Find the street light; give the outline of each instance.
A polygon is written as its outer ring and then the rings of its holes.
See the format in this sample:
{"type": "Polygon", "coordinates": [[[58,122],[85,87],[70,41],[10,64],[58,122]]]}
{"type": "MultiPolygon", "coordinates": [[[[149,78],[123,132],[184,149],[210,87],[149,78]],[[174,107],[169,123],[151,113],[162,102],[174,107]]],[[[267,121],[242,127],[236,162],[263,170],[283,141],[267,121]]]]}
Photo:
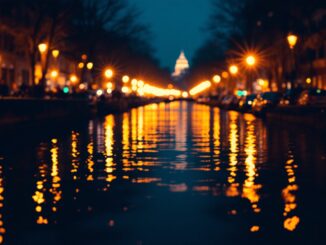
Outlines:
{"type": "Polygon", "coordinates": [[[290,49],[294,49],[295,45],[296,45],[298,40],[298,36],[293,34],[289,34],[287,37],[287,39],[290,49]]]}
{"type": "Polygon", "coordinates": [[[217,75],[216,74],[213,78],[213,82],[216,83],[220,83],[221,81],[221,76],[217,75]]]}
{"type": "Polygon", "coordinates": [[[122,82],[124,83],[128,83],[130,79],[129,76],[126,75],[122,77],[122,82]]]}
{"type": "Polygon", "coordinates": [[[50,74],[52,78],[57,78],[59,74],[57,70],[53,70],[53,72],[52,70],[50,74]]]}
{"type": "Polygon", "coordinates": [[[40,43],[38,46],[38,48],[41,54],[45,53],[47,51],[48,47],[49,46],[45,43],[40,43]]]}
{"type": "Polygon", "coordinates": [[[88,62],[86,66],[88,70],[92,70],[94,65],[92,62],[88,62]]]}
{"type": "Polygon", "coordinates": [[[238,66],[234,65],[232,65],[229,67],[229,71],[232,75],[236,75],[238,72],[238,66]]]}
{"type": "Polygon", "coordinates": [[[109,79],[113,77],[113,73],[114,74],[112,69],[106,69],[104,73],[104,76],[109,79]]]}
{"type": "Polygon", "coordinates": [[[83,62],[80,62],[78,65],[78,67],[79,69],[83,69],[85,65],[83,62]]]}
{"type": "Polygon", "coordinates": [[[245,60],[247,65],[250,67],[252,67],[256,64],[256,60],[255,56],[251,55],[248,55],[245,60]]]}
{"type": "Polygon", "coordinates": [[[74,84],[78,81],[78,77],[76,75],[72,74],[70,77],[70,81],[74,84]]]}
{"type": "Polygon", "coordinates": [[[294,50],[295,46],[296,45],[298,40],[298,36],[290,33],[287,37],[287,39],[289,46],[291,50],[291,60],[292,58],[291,67],[291,75],[290,84],[292,90],[294,87],[295,80],[296,74],[296,63],[294,50]]]}
{"type": "Polygon", "coordinates": [[[60,51],[56,49],[52,51],[52,55],[55,59],[56,58],[59,56],[60,52],[60,51]]]}

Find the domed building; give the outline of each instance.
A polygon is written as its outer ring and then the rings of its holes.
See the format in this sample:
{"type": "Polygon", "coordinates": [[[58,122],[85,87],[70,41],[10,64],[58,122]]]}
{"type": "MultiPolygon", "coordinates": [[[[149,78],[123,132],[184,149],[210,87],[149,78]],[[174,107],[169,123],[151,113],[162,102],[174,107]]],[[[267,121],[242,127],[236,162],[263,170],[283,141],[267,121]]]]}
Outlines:
{"type": "Polygon", "coordinates": [[[182,80],[183,77],[187,72],[189,68],[189,63],[183,51],[181,51],[180,55],[176,62],[175,69],[175,70],[172,74],[172,76],[173,80],[178,81],[178,80],[182,80]]]}

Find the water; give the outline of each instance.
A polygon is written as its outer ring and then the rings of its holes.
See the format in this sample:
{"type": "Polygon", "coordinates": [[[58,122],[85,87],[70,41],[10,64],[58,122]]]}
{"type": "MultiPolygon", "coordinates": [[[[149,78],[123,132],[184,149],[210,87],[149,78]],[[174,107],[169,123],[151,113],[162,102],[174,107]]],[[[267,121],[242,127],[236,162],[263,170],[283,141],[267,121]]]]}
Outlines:
{"type": "Polygon", "coordinates": [[[326,156],[325,133],[291,128],[285,129],[266,126],[264,122],[248,114],[243,115],[236,112],[225,112],[205,106],[184,102],[175,102],[168,104],[151,105],[136,109],[122,115],[110,115],[103,119],[92,120],[87,124],[81,123],[71,128],[49,129],[41,133],[37,130],[0,139],[0,243],[9,244],[192,244],[285,244],[323,244],[325,237],[326,156]]]}

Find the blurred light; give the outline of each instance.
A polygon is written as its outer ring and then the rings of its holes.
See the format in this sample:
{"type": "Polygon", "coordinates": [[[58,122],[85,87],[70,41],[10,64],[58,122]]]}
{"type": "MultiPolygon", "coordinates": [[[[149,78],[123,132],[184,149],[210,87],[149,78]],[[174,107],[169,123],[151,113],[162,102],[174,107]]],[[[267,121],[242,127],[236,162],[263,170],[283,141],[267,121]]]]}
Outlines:
{"type": "Polygon", "coordinates": [[[174,86],[171,84],[169,84],[168,87],[168,89],[173,89],[174,86]]]}
{"type": "Polygon", "coordinates": [[[59,56],[60,52],[59,50],[53,50],[52,52],[52,56],[55,58],[57,58],[59,56]]]}
{"type": "Polygon", "coordinates": [[[103,95],[103,90],[100,89],[96,91],[97,96],[99,96],[103,95]]]}
{"type": "Polygon", "coordinates": [[[236,96],[242,97],[243,96],[247,96],[248,92],[245,90],[238,90],[236,94],[238,95],[236,96]]]}
{"type": "Polygon", "coordinates": [[[113,70],[111,69],[106,69],[104,73],[105,77],[108,78],[108,79],[113,77],[113,70]]]}
{"type": "Polygon", "coordinates": [[[108,82],[106,85],[107,89],[112,89],[113,87],[113,83],[112,82],[108,82]]]}
{"type": "Polygon", "coordinates": [[[57,70],[53,70],[53,72],[52,70],[50,74],[52,78],[57,78],[58,76],[58,71],[57,70]]]}
{"type": "Polygon", "coordinates": [[[246,64],[251,67],[255,65],[256,64],[256,60],[255,56],[251,55],[248,55],[246,58],[246,64]]]}
{"type": "Polygon", "coordinates": [[[109,94],[113,93],[112,92],[112,89],[109,88],[105,91],[109,94]]]}
{"type": "Polygon", "coordinates": [[[130,91],[129,87],[123,86],[122,88],[122,92],[126,94],[130,93],[130,91]]]}
{"type": "Polygon", "coordinates": [[[126,75],[122,77],[122,82],[124,83],[128,83],[130,79],[129,76],[126,75]]]}
{"type": "Polygon", "coordinates": [[[202,92],[209,88],[211,86],[211,82],[210,81],[206,81],[204,82],[203,82],[191,89],[189,93],[191,94],[189,95],[193,95],[192,96],[202,92]]]}
{"type": "Polygon", "coordinates": [[[227,79],[229,76],[228,72],[224,71],[223,73],[222,71],[222,77],[225,79],[227,79]]]}
{"type": "Polygon", "coordinates": [[[144,96],[145,94],[144,89],[140,88],[137,90],[137,91],[139,95],[140,96],[144,96]]]}
{"type": "Polygon", "coordinates": [[[220,83],[221,81],[221,76],[217,75],[216,74],[213,78],[214,83],[220,83]]]}
{"type": "Polygon", "coordinates": [[[287,40],[291,50],[292,49],[295,47],[295,46],[298,40],[298,36],[297,36],[293,34],[289,34],[287,37],[287,40]]]}
{"type": "Polygon", "coordinates": [[[82,54],[81,59],[82,57],[82,60],[86,61],[88,57],[87,56],[86,54],[82,54]]]}
{"type": "Polygon", "coordinates": [[[92,70],[94,65],[92,62],[88,62],[87,65],[86,65],[88,70],[92,70]]]}
{"type": "Polygon", "coordinates": [[[234,75],[238,73],[238,67],[235,65],[231,65],[229,68],[230,73],[234,75]]]}
{"type": "Polygon", "coordinates": [[[144,87],[145,84],[144,81],[140,80],[137,82],[137,86],[140,88],[144,87]]]}
{"type": "Polygon", "coordinates": [[[78,80],[77,76],[73,74],[73,75],[70,76],[70,80],[72,83],[76,83],[78,80]]]}
{"type": "Polygon", "coordinates": [[[138,81],[136,80],[138,79],[132,79],[131,83],[133,87],[134,86],[137,86],[138,81]]]}
{"type": "Polygon", "coordinates": [[[307,84],[311,84],[312,80],[311,78],[307,78],[306,81],[307,84]]]}
{"type": "Polygon", "coordinates": [[[263,87],[267,87],[268,85],[268,81],[264,79],[258,79],[257,81],[259,85],[259,86],[263,87]]]}
{"type": "Polygon", "coordinates": [[[65,86],[63,89],[63,93],[68,94],[70,90],[69,91],[69,87],[65,86]]]}
{"type": "Polygon", "coordinates": [[[47,51],[48,45],[46,43],[42,43],[38,45],[38,50],[39,48],[40,53],[44,53],[47,51]]]}
{"type": "Polygon", "coordinates": [[[79,70],[80,69],[83,69],[84,67],[84,63],[82,62],[81,61],[78,65],[79,70]]]}
{"type": "Polygon", "coordinates": [[[184,98],[188,98],[189,95],[188,92],[184,91],[183,93],[182,91],[182,97],[184,98]]]}
{"type": "Polygon", "coordinates": [[[86,85],[82,83],[82,84],[79,85],[79,89],[81,90],[85,90],[86,89],[86,85]]]}

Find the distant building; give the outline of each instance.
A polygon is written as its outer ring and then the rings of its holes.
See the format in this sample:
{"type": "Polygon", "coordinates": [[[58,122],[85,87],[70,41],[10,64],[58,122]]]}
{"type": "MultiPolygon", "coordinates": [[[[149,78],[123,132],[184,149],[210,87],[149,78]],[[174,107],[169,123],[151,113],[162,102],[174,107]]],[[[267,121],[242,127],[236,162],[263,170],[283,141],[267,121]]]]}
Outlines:
{"type": "Polygon", "coordinates": [[[180,55],[176,62],[175,69],[175,70],[172,74],[172,79],[174,82],[178,82],[182,81],[184,77],[187,73],[189,69],[189,63],[183,51],[181,51],[180,55]]]}

